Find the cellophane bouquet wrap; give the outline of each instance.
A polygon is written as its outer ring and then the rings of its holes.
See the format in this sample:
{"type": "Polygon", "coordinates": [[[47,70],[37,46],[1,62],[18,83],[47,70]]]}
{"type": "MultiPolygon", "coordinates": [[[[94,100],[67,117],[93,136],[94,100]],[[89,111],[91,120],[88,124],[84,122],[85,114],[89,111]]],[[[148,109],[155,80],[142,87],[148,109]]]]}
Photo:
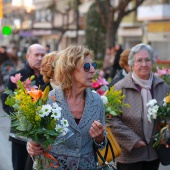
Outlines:
{"type": "Polygon", "coordinates": [[[44,91],[42,91],[39,89],[32,85],[32,81],[33,77],[29,78],[23,82],[20,81],[21,77],[20,73],[10,77],[11,81],[16,84],[17,87],[14,92],[8,89],[4,91],[9,95],[5,103],[5,104],[10,106],[14,108],[14,112],[10,114],[12,131],[15,132],[10,135],[18,139],[27,141],[32,140],[41,145],[44,149],[44,153],[41,155],[35,157],[34,162],[34,169],[39,170],[43,170],[52,168],[56,168],[58,166],[58,162],[49,152],[52,145],[57,144],[64,141],[62,140],[68,138],[73,134],[67,127],[69,126],[68,121],[62,118],[61,112],[62,108],[57,105],[56,100],[53,96],[49,96],[53,98],[54,102],[53,104],[46,104],[48,99],[49,89],[48,85],[44,91]]]}

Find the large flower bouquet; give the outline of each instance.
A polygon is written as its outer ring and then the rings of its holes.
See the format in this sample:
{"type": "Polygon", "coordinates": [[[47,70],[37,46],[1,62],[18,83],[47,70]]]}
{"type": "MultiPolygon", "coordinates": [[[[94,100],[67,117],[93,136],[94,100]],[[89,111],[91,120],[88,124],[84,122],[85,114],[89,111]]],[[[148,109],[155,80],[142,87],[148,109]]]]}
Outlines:
{"type": "Polygon", "coordinates": [[[165,144],[166,146],[166,147],[170,148],[170,147],[167,143],[170,137],[170,94],[166,96],[163,101],[162,104],[158,104],[156,100],[154,99],[150,100],[147,104],[148,109],[148,113],[147,115],[149,123],[150,121],[151,123],[153,119],[160,119],[159,130],[158,134],[157,134],[154,136],[155,142],[153,146],[156,147],[160,144],[165,144]]]}
{"type": "Polygon", "coordinates": [[[162,78],[169,86],[170,88],[170,69],[166,68],[159,69],[159,67],[157,67],[157,72],[154,74],[162,78]]]}
{"type": "MultiPolygon", "coordinates": [[[[58,106],[56,102],[51,105],[46,103],[48,98],[49,90],[48,86],[43,92],[39,89],[32,88],[31,79],[27,79],[24,83],[20,81],[21,75],[17,74],[10,78],[12,82],[16,83],[17,87],[14,92],[7,89],[4,91],[9,95],[5,103],[6,104],[14,108],[14,112],[10,114],[11,120],[11,127],[14,132],[12,135],[17,138],[23,140],[32,140],[38,143],[45,148],[44,154],[35,158],[34,169],[39,170],[46,169],[52,167],[57,167],[57,160],[49,154],[49,150],[52,144],[55,144],[59,141],[55,139],[61,139],[61,136],[65,134],[66,130],[69,125],[67,121],[61,117],[61,107],[58,106]]],[[[51,96],[54,101],[56,100],[51,96]]]]}

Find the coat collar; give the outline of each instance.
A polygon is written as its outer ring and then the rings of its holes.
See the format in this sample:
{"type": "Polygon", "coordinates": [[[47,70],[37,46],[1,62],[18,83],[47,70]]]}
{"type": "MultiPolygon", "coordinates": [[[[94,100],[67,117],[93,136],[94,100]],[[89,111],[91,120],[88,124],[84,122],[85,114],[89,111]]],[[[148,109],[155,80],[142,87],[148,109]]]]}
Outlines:
{"type": "MultiPolygon", "coordinates": [[[[130,88],[137,89],[134,82],[132,78],[132,72],[129,72],[127,75],[126,77],[125,75],[124,82],[127,82],[123,84],[122,87],[125,88],[130,88]]],[[[155,88],[159,83],[163,83],[164,81],[160,78],[155,75],[153,77],[153,87],[155,88]]]]}
{"type": "Polygon", "coordinates": [[[64,93],[61,87],[62,86],[59,86],[55,89],[54,90],[56,101],[63,109],[62,110],[62,116],[66,119],[68,120],[69,124],[72,128],[77,130],[80,131],[80,129],[86,125],[90,121],[97,111],[97,106],[98,102],[99,101],[95,100],[95,95],[90,89],[86,89],[85,91],[86,95],[84,111],[83,112],[82,117],[79,124],[77,125],[74,119],[66,101],[64,93]]]}

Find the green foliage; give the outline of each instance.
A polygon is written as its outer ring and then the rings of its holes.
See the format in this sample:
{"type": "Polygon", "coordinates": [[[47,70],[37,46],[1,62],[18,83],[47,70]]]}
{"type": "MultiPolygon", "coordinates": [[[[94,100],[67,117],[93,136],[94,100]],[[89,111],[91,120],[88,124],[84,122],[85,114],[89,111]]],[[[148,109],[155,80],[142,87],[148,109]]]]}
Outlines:
{"type": "MultiPolygon", "coordinates": [[[[94,51],[95,55],[97,58],[104,57],[105,49],[105,42],[106,30],[104,26],[102,25],[101,21],[97,8],[96,3],[92,4],[87,14],[86,25],[86,30],[85,28],[86,36],[86,40],[85,44],[91,49],[94,51]]],[[[103,7],[105,7],[105,5],[103,2],[103,7]]]]}
{"type": "Polygon", "coordinates": [[[114,116],[118,115],[122,113],[122,107],[125,107],[130,108],[130,105],[128,104],[123,103],[123,99],[125,98],[125,95],[120,95],[122,94],[122,90],[114,90],[114,89],[113,85],[110,89],[110,90],[107,91],[105,96],[107,97],[108,101],[105,106],[106,106],[106,111],[109,115],[114,116]]]}

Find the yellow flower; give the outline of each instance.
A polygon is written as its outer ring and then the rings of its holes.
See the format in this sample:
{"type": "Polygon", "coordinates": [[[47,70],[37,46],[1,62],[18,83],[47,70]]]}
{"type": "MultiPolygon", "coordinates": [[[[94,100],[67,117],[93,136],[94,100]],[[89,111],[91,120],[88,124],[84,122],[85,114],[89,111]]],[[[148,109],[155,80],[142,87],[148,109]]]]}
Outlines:
{"type": "Polygon", "coordinates": [[[170,103],[170,93],[165,99],[166,103],[170,103]]]}
{"type": "Polygon", "coordinates": [[[41,117],[39,115],[35,115],[35,120],[36,122],[40,122],[41,121],[41,117]]]}

